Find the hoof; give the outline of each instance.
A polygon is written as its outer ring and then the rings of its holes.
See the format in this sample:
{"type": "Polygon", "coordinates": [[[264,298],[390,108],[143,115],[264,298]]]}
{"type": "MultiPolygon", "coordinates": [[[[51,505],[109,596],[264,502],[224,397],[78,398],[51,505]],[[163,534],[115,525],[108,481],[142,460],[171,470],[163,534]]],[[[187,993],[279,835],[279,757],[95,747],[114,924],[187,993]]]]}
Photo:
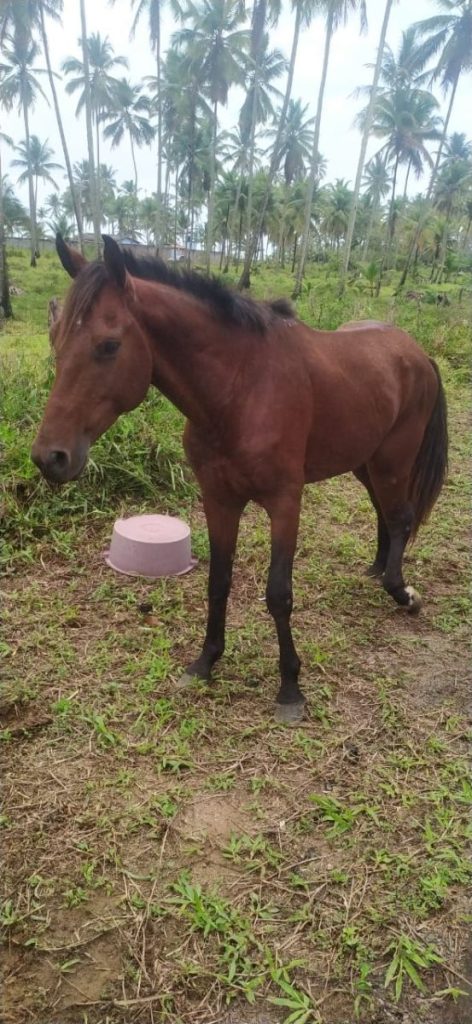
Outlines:
{"type": "Polygon", "coordinates": [[[408,596],[408,602],[407,609],[408,613],[414,615],[418,614],[422,606],[422,602],[419,594],[414,588],[410,586],[406,586],[405,591],[408,596]]]}
{"type": "Polygon", "coordinates": [[[183,691],[199,685],[207,685],[209,681],[185,671],[182,676],[175,682],[175,689],[179,691],[183,691]]]}
{"type": "Polygon", "coordinates": [[[299,702],[287,704],[281,704],[277,703],[275,709],[274,718],[276,723],[288,727],[295,727],[302,722],[306,705],[306,701],[299,701],[299,702]]]}

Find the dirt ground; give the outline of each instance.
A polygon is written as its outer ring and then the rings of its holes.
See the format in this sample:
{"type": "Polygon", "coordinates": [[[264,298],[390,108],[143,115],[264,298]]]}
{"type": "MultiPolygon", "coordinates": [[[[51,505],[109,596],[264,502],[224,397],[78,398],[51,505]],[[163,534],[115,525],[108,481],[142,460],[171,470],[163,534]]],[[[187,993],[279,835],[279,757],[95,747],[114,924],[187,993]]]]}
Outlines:
{"type": "MultiPolygon", "coordinates": [[[[367,498],[354,480],[343,478],[307,492],[296,565],[294,634],[303,662],[303,685],[310,704],[307,719],[298,730],[282,730],[271,721],[278,676],[275,637],[263,600],[269,543],[264,516],[254,509],[244,519],[229,614],[227,650],[212,687],[181,693],[174,687],[181,668],[195,655],[205,625],[206,558],[189,576],[152,584],[116,575],[103,562],[109,529],[84,537],[81,549],[60,557],[46,540],[40,562],[7,577],[3,593],[7,665],[1,711],[4,766],[3,850],[5,863],[2,921],[5,930],[3,1024],[128,1024],[164,1021],[189,1024],[304,1024],[309,1021],[325,1024],[464,1024],[472,1019],[467,893],[467,734],[471,714],[468,646],[468,544],[464,517],[466,458],[462,428],[453,430],[451,476],[431,521],[407,555],[407,576],[426,599],[420,617],[407,617],[362,571],[372,552],[374,524],[367,498]]],[[[195,508],[192,528],[202,526],[201,508],[195,508]]]]}

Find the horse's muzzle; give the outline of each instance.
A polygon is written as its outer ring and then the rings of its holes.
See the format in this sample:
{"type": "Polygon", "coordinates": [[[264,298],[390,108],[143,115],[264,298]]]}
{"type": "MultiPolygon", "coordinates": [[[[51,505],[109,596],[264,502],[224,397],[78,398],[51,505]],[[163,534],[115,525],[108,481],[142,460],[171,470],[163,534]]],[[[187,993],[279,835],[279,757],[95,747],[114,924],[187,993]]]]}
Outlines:
{"type": "Polygon", "coordinates": [[[68,450],[56,448],[46,448],[35,441],[31,454],[32,460],[37,466],[44,477],[51,483],[62,484],[73,480],[80,476],[86,462],[88,447],[83,445],[73,457],[68,450]]]}

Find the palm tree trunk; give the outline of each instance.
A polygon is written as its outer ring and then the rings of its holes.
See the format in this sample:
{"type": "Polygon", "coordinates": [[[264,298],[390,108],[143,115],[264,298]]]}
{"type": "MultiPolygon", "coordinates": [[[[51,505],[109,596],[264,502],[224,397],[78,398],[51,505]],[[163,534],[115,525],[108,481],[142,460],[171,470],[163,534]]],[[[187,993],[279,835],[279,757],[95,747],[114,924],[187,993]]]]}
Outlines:
{"type": "Polygon", "coordinates": [[[399,163],[399,153],[397,153],[394,170],[391,198],[389,212],[387,241],[386,248],[381,263],[376,289],[376,295],[379,296],[384,271],[388,264],[393,237],[394,229],[394,207],[396,195],[396,187],[399,163]]]}
{"type": "Polygon", "coordinates": [[[3,185],[1,157],[0,152],[0,309],[1,307],[0,320],[2,316],[6,319],[12,317],[13,313],[10,296],[8,267],[6,249],[4,211],[3,194],[3,185]]]}
{"type": "Polygon", "coordinates": [[[368,142],[373,120],[377,91],[391,10],[394,0],[386,0],[386,3],[378,47],[377,57],[370,97],[362,138],[349,221],[348,225],[340,283],[340,289],[342,293],[345,287],[348,271],[356,219],[358,210],[361,184],[367,149],[368,142]]]}
{"type": "Polygon", "coordinates": [[[403,199],[406,200],[410,174],[412,165],[410,160],[408,164],[403,193],[403,199]]]}
{"type": "Polygon", "coordinates": [[[98,209],[101,215],[101,192],[100,169],[100,132],[99,128],[100,120],[100,110],[97,108],[96,115],[96,158],[97,156],[96,165],[96,183],[97,195],[98,209]]]}
{"type": "Polygon", "coordinates": [[[135,191],[133,207],[133,234],[136,230],[137,211],[138,195],[138,174],[135,153],[134,143],[131,130],[129,130],[129,135],[131,152],[134,171],[134,175],[135,191]]]}
{"type": "Polygon", "coordinates": [[[88,56],[85,0],[80,0],[81,32],[82,60],[83,58],[86,125],[91,199],[94,236],[98,255],[100,251],[100,213],[98,201],[96,173],[95,169],[93,135],[89,61],[88,56]]]}
{"type": "Polygon", "coordinates": [[[158,143],[157,166],[157,201],[155,227],[155,236],[156,254],[158,254],[161,242],[162,226],[162,210],[161,206],[162,176],[162,100],[161,77],[161,50],[160,27],[160,6],[158,3],[156,11],[157,22],[156,27],[156,61],[157,83],[157,131],[158,143]]]}
{"type": "Polygon", "coordinates": [[[178,220],[178,193],[179,171],[179,166],[177,163],[175,174],[175,199],[174,222],[174,262],[176,262],[177,256],[176,250],[177,248],[178,220]]]}
{"type": "Polygon", "coordinates": [[[135,153],[134,143],[132,133],[133,132],[129,131],[130,147],[131,151],[134,173],[135,193],[136,198],[138,194],[138,174],[135,153]]]}
{"type": "Polygon", "coordinates": [[[188,165],[188,226],[187,233],[189,236],[187,263],[188,268],[190,268],[191,262],[191,254],[193,242],[193,226],[194,222],[193,209],[193,193],[194,171],[195,147],[195,130],[196,126],[195,122],[196,116],[195,105],[193,105],[191,112],[191,126],[188,165]]]}
{"type": "Polygon", "coordinates": [[[295,235],[293,251],[292,266],[292,273],[296,272],[295,271],[296,261],[297,250],[298,236],[297,234],[295,235]]]}
{"type": "Polygon", "coordinates": [[[27,150],[29,198],[30,218],[30,236],[31,266],[36,267],[36,262],[37,243],[36,234],[36,212],[35,203],[33,174],[31,165],[30,144],[29,117],[27,104],[23,101],[23,110],[25,129],[26,150],[27,150]]]}
{"type": "Polygon", "coordinates": [[[472,216],[468,220],[467,226],[461,241],[460,248],[459,252],[464,253],[466,249],[472,225],[472,216]]]}
{"type": "Polygon", "coordinates": [[[215,99],[213,109],[213,126],[211,143],[210,162],[210,187],[208,205],[207,240],[206,263],[207,274],[210,272],[213,241],[214,200],[215,185],[216,177],[216,155],[217,133],[217,115],[218,101],[215,99]]]}
{"type": "Polygon", "coordinates": [[[238,289],[250,288],[250,269],[253,257],[257,249],[259,242],[260,233],[256,234],[253,248],[253,240],[251,232],[252,226],[252,211],[255,145],[257,105],[258,97],[258,80],[259,76],[258,65],[256,64],[254,80],[253,105],[251,115],[251,127],[249,161],[248,170],[248,191],[246,213],[246,227],[245,256],[242,273],[238,283],[238,289]]]}
{"type": "Polygon", "coordinates": [[[363,255],[366,260],[369,249],[371,237],[375,218],[378,211],[378,204],[373,202],[372,206],[367,229],[366,236],[363,248],[363,255]]]}
{"type": "Polygon", "coordinates": [[[236,262],[236,266],[238,269],[240,263],[242,243],[242,233],[243,223],[242,225],[243,218],[241,213],[239,221],[238,242],[237,247],[236,262]]]}
{"type": "Polygon", "coordinates": [[[322,72],[318,98],[315,126],[312,150],[310,172],[308,183],[305,207],[304,225],[297,274],[292,297],[296,298],[300,295],[310,232],[312,205],[318,164],[322,109],[326,84],[329,61],[331,41],[333,32],[333,10],[330,5],[327,22],[322,72]]]}
{"type": "Polygon", "coordinates": [[[169,191],[170,189],[170,179],[171,171],[170,162],[167,162],[166,167],[165,175],[164,194],[164,207],[166,211],[170,203],[169,191]]]}
{"type": "Polygon", "coordinates": [[[249,287],[250,283],[250,271],[258,239],[263,225],[274,177],[280,162],[280,152],[283,133],[285,125],[287,112],[292,90],[294,73],[298,48],[302,16],[302,4],[296,3],[296,15],[286,87],[275,140],[268,171],[265,191],[262,199],[261,210],[256,228],[247,244],[247,250],[243,275],[245,283],[238,286],[249,287]]]}
{"type": "Polygon", "coordinates": [[[431,198],[436,181],[442,153],[447,136],[450,119],[455,99],[459,78],[460,72],[458,72],[454,81],[452,90],[451,97],[435,162],[431,175],[426,196],[426,209],[422,218],[419,219],[415,234],[411,243],[404,269],[397,288],[397,292],[401,290],[405,283],[416,247],[430,211],[427,209],[427,205],[431,198]]]}
{"type": "Polygon", "coordinates": [[[449,226],[451,215],[451,208],[449,205],[446,211],[446,216],[443,233],[441,241],[441,244],[439,260],[439,268],[437,278],[437,282],[438,284],[442,283],[447,253],[447,246],[449,230],[449,226]]]}
{"type": "MultiPolygon", "coordinates": [[[[230,216],[229,227],[229,238],[230,240],[234,237],[236,227],[242,190],[244,169],[245,169],[245,161],[243,166],[242,166],[237,189],[236,198],[233,209],[230,216]]],[[[227,273],[229,268],[231,245],[228,244],[226,261],[225,263],[224,272],[227,273]]]]}
{"type": "Polygon", "coordinates": [[[75,188],[71,163],[62,121],[61,113],[50,59],[49,46],[45,23],[44,15],[43,2],[40,3],[41,35],[43,48],[56,118],[59,133],[67,172],[73,208],[77,226],[78,239],[81,251],[83,252],[84,248],[82,222],[82,218],[75,188]]]}

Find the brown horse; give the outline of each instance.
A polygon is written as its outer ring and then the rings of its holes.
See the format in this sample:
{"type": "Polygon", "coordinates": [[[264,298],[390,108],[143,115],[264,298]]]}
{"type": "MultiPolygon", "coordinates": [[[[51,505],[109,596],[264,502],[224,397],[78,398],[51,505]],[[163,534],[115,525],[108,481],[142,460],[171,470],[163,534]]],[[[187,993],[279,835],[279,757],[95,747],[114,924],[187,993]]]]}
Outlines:
{"type": "Polygon", "coordinates": [[[104,237],[104,262],[88,263],[59,237],[56,244],[62,263],[74,280],[54,332],[56,378],[31,455],[45,477],[59,484],[77,478],[84,467],[90,446],[118,417],[142,402],[152,383],[188,417],[184,438],[186,452],[201,487],[210,540],[209,609],[206,636],[200,656],[187,668],[184,683],[196,677],[209,681],[212,667],[224,650],[225,617],[240,517],[250,499],[265,508],[271,521],[271,557],[266,596],[279,639],[281,684],[276,705],[276,720],[290,725],[302,719],[305,700],[298,684],[300,664],[291,636],[292,574],[303,485],[352,471],[368,491],[377,514],[379,543],[370,574],[381,577],[385,590],[411,613],[420,609],[419,595],[403,581],[402,562],[405,547],[433,506],[445,477],[447,458],[446,403],[437,367],[408,335],[395,327],[378,323],[347,325],[338,332],[315,331],[298,321],[286,302],[258,303],[231,292],[218,281],[172,270],[159,260],[143,260],[121,251],[112,238],[104,237]]]}

